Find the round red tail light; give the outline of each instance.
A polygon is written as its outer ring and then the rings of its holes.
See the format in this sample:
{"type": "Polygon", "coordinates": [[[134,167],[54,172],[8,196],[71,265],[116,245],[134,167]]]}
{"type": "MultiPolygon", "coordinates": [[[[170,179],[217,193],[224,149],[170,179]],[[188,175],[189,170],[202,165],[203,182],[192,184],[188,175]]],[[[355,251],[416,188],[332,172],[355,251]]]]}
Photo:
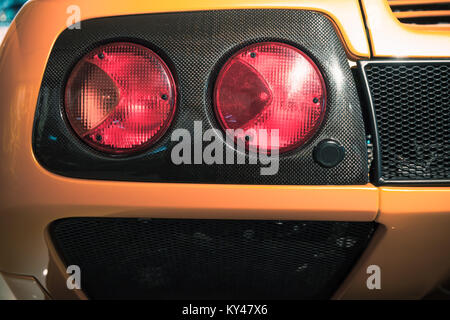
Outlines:
{"type": "Polygon", "coordinates": [[[113,43],[96,48],[81,59],[74,68],[68,80],[65,92],[65,109],[68,120],[78,136],[89,145],[99,151],[112,154],[122,154],[131,153],[145,149],[156,142],[168,128],[174,115],[176,104],[176,91],[174,81],[169,69],[160,57],[151,50],[143,46],[131,43],[113,43]]]}
{"type": "MultiPolygon", "coordinates": [[[[285,152],[298,147],[306,142],[317,130],[325,114],[326,96],[325,82],[317,66],[306,54],[294,47],[283,43],[271,42],[265,42],[251,45],[240,50],[229,59],[219,73],[214,90],[214,100],[215,110],[220,123],[224,129],[241,129],[258,134],[262,128],[269,138],[272,130],[278,130],[279,146],[274,146],[269,139],[246,139],[249,147],[269,150],[273,147],[278,147],[280,152],[285,152]]],[[[236,139],[245,139],[247,135],[245,131],[241,136],[235,133],[236,139]]]]}

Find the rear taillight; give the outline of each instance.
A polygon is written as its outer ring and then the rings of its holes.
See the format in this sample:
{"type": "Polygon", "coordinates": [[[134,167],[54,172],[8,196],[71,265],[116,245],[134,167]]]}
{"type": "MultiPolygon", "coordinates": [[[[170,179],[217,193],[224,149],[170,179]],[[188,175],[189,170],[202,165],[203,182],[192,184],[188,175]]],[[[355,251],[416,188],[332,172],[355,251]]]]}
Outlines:
{"type": "Polygon", "coordinates": [[[65,93],[65,109],[67,117],[73,129],[82,140],[95,149],[102,152],[113,154],[125,154],[137,152],[149,147],[157,141],[168,128],[174,115],[176,106],[176,90],[174,81],[169,69],[162,59],[151,50],[143,46],[131,43],[113,43],[96,48],[80,60],[73,70],[67,82],[65,93]]]}
{"type": "Polygon", "coordinates": [[[257,134],[264,131],[269,137],[272,130],[278,130],[279,143],[278,147],[280,152],[285,152],[301,146],[317,131],[325,114],[326,96],[325,82],[317,66],[306,54],[294,47],[283,43],[273,42],[252,44],[240,50],[229,59],[220,71],[215,85],[214,96],[215,110],[219,121],[224,129],[243,129],[244,133],[234,135],[239,139],[246,139],[248,147],[270,150],[273,146],[270,139],[249,138],[247,131],[257,134]]]}

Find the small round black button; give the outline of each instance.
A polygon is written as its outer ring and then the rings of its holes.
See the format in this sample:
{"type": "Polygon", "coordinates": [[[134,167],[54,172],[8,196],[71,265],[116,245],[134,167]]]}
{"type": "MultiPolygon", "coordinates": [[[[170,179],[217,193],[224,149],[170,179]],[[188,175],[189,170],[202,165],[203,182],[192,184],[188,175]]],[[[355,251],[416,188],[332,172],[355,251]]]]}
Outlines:
{"type": "Polygon", "coordinates": [[[327,140],[323,140],[314,148],[313,155],[314,159],[317,163],[323,167],[327,168],[331,168],[336,166],[344,159],[345,155],[345,148],[338,142],[334,140],[328,139],[327,140]]]}

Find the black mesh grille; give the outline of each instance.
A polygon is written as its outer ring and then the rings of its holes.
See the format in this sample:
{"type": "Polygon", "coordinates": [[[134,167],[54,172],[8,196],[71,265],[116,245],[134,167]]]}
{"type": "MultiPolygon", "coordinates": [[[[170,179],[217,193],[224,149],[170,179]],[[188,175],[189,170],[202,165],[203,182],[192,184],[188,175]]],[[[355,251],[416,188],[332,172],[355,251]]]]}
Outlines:
{"type": "Polygon", "coordinates": [[[421,62],[387,63],[370,63],[365,66],[365,72],[374,110],[378,133],[379,161],[379,177],[385,181],[398,181],[423,182],[429,181],[446,182],[450,177],[449,145],[450,139],[450,122],[449,118],[450,108],[450,62],[421,62]]]}
{"type": "Polygon", "coordinates": [[[204,220],[99,218],[68,218],[51,223],[50,232],[56,247],[67,265],[78,265],[81,269],[82,288],[90,298],[103,299],[117,298],[190,299],[242,299],[283,299],[329,298],[348,272],[367,244],[377,224],[370,222],[326,222],[270,221],[204,220]]]}

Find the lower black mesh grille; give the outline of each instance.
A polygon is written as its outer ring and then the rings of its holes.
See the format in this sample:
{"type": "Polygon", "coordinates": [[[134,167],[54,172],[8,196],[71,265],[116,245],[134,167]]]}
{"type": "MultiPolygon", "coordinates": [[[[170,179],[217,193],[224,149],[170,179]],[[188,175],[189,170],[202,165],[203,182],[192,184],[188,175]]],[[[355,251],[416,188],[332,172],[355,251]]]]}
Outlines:
{"type": "Polygon", "coordinates": [[[368,62],[364,67],[367,83],[375,116],[378,137],[379,165],[378,177],[381,181],[406,182],[430,182],[434,181],[447,183],[450,177],[450,61],[405,61],[394,62],[390,61],[382,62],[368,62]]]}
{"type": "Polygon", "coordinates": [[[368,243],[377,224],[370,222],[329,222],[218,220],[138,219],[114,218],[70,218],[54,221],[50,227],[50,234],[55,245],[66,265],[78,265],[81,269],[82,288],[89,297],[95,299],[317,299],[330,298],[368,243]]]}

